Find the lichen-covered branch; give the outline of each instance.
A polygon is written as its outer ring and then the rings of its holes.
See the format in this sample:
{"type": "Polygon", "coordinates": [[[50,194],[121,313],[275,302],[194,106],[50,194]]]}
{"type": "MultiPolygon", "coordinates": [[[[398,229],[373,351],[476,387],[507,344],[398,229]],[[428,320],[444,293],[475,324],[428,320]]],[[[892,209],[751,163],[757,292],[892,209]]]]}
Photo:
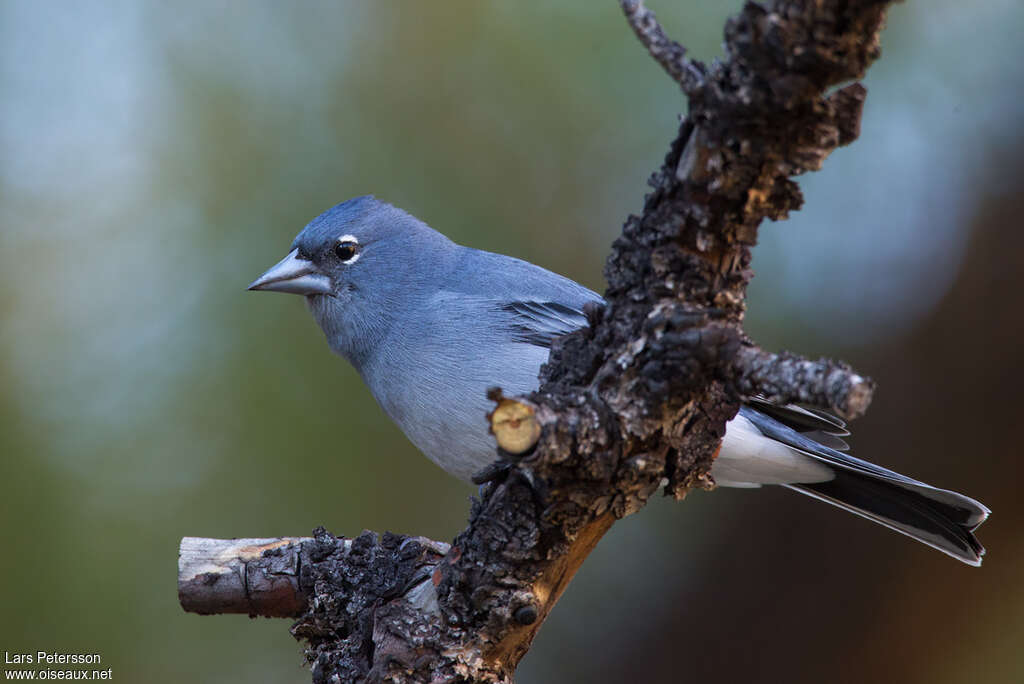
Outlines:
{"type": "Polygon", "coordinates": [[[748,395],[759,394],[773,403],[804,403],[826,408],[846,419],[857,418],[864,414],[872,398],[874,383],[871,379],[858,374],[843,362],[826,359],[813,361],[785,352],[776,355],[756,348],[748,348],[741,351],[737,360],[737,367],[740,373],[737,383],[740,391],[748,395]]]}
{"type": "MultiPolygon", "coordinates": [[[[314,680],[510,682],[517,664],[578,567],[615,520],[640,509],[664,482],[666,493],[681,499],[691,488],[710,485],[707,474],[728,421],[749,394],[816,404],[850,416],[861,414],[870,399],[870,383],[840,364],[807,361],[757,350],[742,329],[752,247],[763,218],[782,219],[803,202],[793,176],[818,168],[835,148],[856,139],[866,90],[855,82],[877,56],[886,3],[875,0],[781,0],[763,5],[749,3],[725,25],[725,57],[708,67],[691,61],[638,1],[621,0],[628,21],[649,51],[684,88],[690,107],[660,169],[653,174],[641,214],[628,217],[605,265],[607,306],[587,309],[589,327],[556,341],[537,392],[527,398],[507,398],[491,420],[502,449],[500,463],[478,478],[485,484],[467,525],[442,558],[431,545],[392,536],[360,536],[348,553],[326,552],[302,560],[298,587],[308,606],[292,632],[308,641],[314,680]],[[360,564],[351,564],[358,543],[360,564]]],[[[318,548],[338,547],[321,533],[318,548]]]]}

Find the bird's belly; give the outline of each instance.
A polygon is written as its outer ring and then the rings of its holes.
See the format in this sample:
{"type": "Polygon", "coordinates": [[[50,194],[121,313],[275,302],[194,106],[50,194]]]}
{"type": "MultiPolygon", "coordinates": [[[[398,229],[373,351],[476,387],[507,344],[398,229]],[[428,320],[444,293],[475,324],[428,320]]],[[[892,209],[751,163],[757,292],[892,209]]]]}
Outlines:
{"type": "MultiPolygon", "coordinates": [[[[487,415],[495,406],[485,395],[490,388],[499,386],[507,396],[526,394],[537,388],[540,365],[547,359],[547,350],[530,345],[513,345],[520,348],[511,358],[499,363],[476,363],[472,360],[440,360],[435,356],[432,363],[423,363],[404,374],[402,383],[381,387],[365,378],[379,404],[413,444],[431,460],[451,474],[466,482],[497,458],[496,444],[489,430],[487,415]],[[492,367],[503,368],[502,377],[496,378],[492,367]]],[[[487,359],[486,350],[478,350],[477,359],[487,359]]],[[[383,372],[382,377],[394,377],[383,372]]],[[[420,360],[431,356],[421,355],[420,360]]]]}
{"type": "Polygon", "coordinates": [[[451,474],[466,482],[496,458],[495,443],[488,431],[486,417],[489,402],[472,399],[474,392],[463,392],[464,403],[452,403],[436,393],[410,386],[401,396],[392,396],[380,401],[382,407],[412,443],[432,461],[451,474]]]}

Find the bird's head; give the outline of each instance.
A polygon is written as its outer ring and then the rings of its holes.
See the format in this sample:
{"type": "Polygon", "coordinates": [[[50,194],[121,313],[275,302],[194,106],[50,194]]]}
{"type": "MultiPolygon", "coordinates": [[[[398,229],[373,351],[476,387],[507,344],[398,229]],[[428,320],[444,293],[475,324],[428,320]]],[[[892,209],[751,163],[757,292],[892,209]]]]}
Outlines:
{"type": "Polygon", "coordinates": [[[442,272],[455,245],[414,217],[399,209],[369,196],[362,196],[339,204],[314,219],[296,237],[287,256],[250,284],[248,290],[273,291],[304,295],[313,314],[334,349],[354,362],[382,334],[395,312],[430,284],[430,280],[442,272]]]}

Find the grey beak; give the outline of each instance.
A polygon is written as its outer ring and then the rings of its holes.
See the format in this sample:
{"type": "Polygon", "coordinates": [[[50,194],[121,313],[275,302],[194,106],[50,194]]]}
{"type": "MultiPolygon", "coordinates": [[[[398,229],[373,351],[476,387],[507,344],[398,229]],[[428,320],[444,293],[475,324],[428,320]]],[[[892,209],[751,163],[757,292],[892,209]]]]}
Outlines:
{"type": "Polygon", "coordinates": [[[332,294],[333,288],[330,278],[319,272],[314,263],[298,256],[298,249],[294,249],[283,259],[250,284],[247,289],[254,290],[273,291],[305,295],[332,294]]]}

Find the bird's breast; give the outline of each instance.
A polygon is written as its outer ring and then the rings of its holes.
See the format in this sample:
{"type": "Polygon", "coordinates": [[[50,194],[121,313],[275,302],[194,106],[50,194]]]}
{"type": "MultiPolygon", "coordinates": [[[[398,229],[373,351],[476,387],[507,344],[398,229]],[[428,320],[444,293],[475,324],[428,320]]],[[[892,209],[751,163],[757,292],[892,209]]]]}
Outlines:
{"type": "Polygon", "coordinates": [[[453,475],[467,481],[496,458],[495,443],[489,432],[487,415],[494,407],[486,395],[490,388],[499,387],[509,396],[525,394],[536,389],[540,365],[547,359],[547,350],[524,344],[467,344],[438,341],[428,334],[416,339],[388,345],[362,372],[365,382],[384,411],[426,456],[453,475]]]}

